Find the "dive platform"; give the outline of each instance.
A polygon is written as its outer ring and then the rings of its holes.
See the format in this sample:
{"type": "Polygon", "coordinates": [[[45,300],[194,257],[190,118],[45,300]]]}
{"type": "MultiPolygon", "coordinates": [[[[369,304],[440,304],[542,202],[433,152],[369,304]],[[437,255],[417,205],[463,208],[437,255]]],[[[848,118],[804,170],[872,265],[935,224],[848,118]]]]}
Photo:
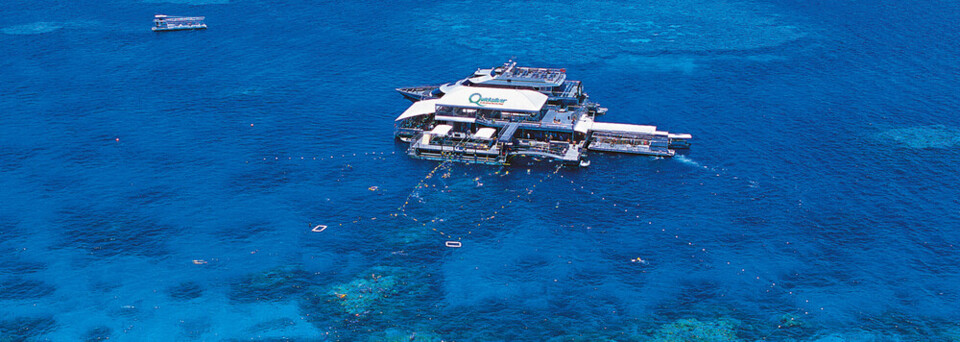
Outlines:
{"type": "Polygon", "coordinates": [[[568,165],[589,165],[586,155],[590,151],[669,157],[675,156],[677,149],[688,149],[693,136],[658,130],[657,126],[597,122],[596,118],[608,110],[589,100],[579,81],[566,80],[566,69],[518,67],[511,61],[497,68],[479,69],[466,79],[437,86],[422,86],[397,89],[403,96],[415,102],[396,119],[396,139],[409,143],[407,154],[413,158],[497,165],[504,165],[517,158],[548,159],[568,165]]]}

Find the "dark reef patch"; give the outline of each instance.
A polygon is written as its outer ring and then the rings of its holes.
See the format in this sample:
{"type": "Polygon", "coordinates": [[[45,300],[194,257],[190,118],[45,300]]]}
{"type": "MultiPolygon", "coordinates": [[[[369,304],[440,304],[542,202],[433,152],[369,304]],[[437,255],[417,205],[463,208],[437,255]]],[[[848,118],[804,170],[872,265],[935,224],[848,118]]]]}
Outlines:
{"type": "Polygon", "coordinates": [[[105,341],[110,339],[112,333],[112,329],[108,327],[104,326],[98,326],[92,328],[85,332],[81,339],[86,342],[105,341]]]}
{"type": "Polygon", "coordinates": [[[45,316],[43,317],[18,317],[11,319],[6,319],[0,320],[0,340],[5,341],[29,341],[36,336],[48,333],[56,329],[57,324],[53,317],[45,316]]]}
{"type": "Polygon", "coordinates": [[[15,219],[4,215],[0,215],[0,241],[7,241],[20,235],[18,230],[16,229],[19,222],[15,219]]]}
{"type": "Polygon", "coordinates": [[[235,242],[251,242],[258,237],[270,232],[274,230],[270,223],[261,221],[258,221],[238,226],[240,227],[226,227],[219,230],[218,235],[222,241],[235,242]]]}
{"type": "Polygon", "coordinates": [[[303,167],[278,162],[271,164],[265,164],[258,166],[254,166],[249,169],[234,175],[229,181],[229,186],[238,193],[247,194],[253,192],[271,191],[283,186],[293,183],[295,180],[308,178],[303,167]]]}
{"type": "Polygon", "coordinates": [[[255,324],[255,325],[247,329],[248,332],[253,333],[260,333],[279,330],[297,325],[295,320],[287,318],[280,318],[255,324]]]}
{"type": "Polygon", "coordinates": [[[228,297],[233,301],[240,302],[273,301],[280,301],[293,299],[304,292],[304,288],[310,284],[309,278],[310,274],[298,266],[281,266],[266,271],[245,276],[232,284],[228,297]]]}
{"type": "Polygon", "coordinates": [[[6,274],[13,275],[20,275],[39,272],[47,268],[46,263],[27,261],[0,259],[0,275],[6,274]]]}
{"type": "Polygon", "coordinates": [[[74,248],[88,251],[92,256],[109,257],[120,255],[131,255],[149,257],[158,257],[170,254],[166,245],[168,237],[177,235],[178,228],[160,223],[139,213],[123,209],[117,209],[113,210],[84,207],[74,207],[62,211],[58,222],[61,227],[60,234],[61,238],[57,247],[64,248],[74,248]]]}
{"type": "Polygon", "coordinates": [[[189,282],[184,282],[172,287],[167,289],[167,294],[172,298],[178,300],[185,301],[197,298],[201,296],[203,292],[202,287],[198,284],[194,282],[188,281],[189,282]]]}
{"type": "Polygon", "coordinates": [[[19,278],[14,278],[0,281],[0,300],[18,300],[40,298],[50,295],[56,290],[56,287],[41,281],[19,278]]]}

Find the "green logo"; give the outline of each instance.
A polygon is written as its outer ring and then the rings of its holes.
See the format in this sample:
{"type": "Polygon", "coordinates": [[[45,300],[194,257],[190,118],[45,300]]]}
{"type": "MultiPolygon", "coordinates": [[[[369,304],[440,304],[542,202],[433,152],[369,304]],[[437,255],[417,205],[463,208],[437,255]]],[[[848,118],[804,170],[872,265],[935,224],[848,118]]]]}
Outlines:
{"type": "Polygon", "coordinates": [[[484,97],[479,93],[474,93],[469,96],[468,101],[481,107],[488,105],[503,105],[508,99],[494,98],[484,97]]]}

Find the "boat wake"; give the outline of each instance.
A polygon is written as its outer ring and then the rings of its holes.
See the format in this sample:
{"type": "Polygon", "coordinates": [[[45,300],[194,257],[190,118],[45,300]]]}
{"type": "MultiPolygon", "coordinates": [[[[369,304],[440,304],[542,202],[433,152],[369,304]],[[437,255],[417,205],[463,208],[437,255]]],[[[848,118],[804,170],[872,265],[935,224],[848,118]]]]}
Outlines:
{"type": "Polygon", "coordinates": [[[31,35],[49,33],[60,29],[64,27],[62,23],[54,22],[35,22],[35,23],[6,27],[1,30],[3,33],[11,35],[31,35]]]}
{"type": "Polygon", "coordinates": [[[698,168],[702,167],[699,163],[685,156],[681,155],[677,155],[673,158],[681,162],[681,163],[689,165],[698,168]]]}
{"type": "Polygon", "coordinates": [[[934,148],[948,148],[960,145],[960,128],[950,127],[939,125],[932,125],[930,126],[923,126],[903,128],[890,129],[877,134],[877,138],[882,141],[889,143],[895,143],[904,147],[919,149],[934,148]]]}

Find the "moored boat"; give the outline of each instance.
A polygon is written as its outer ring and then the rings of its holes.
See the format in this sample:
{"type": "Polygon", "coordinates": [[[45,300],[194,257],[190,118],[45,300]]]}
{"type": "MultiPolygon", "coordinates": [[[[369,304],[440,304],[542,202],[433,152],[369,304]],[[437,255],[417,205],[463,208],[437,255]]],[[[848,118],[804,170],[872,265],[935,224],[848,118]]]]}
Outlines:
{"type": "Polygon", "coordinates": [[[205,17],[202,16],[192,17],[170,16],[168,15],[159,14],[155,16],[154,25],[151,29],[154,31],[166,31],[189,30],[206,29],[207,25],[204,23],[205,17]]]}

